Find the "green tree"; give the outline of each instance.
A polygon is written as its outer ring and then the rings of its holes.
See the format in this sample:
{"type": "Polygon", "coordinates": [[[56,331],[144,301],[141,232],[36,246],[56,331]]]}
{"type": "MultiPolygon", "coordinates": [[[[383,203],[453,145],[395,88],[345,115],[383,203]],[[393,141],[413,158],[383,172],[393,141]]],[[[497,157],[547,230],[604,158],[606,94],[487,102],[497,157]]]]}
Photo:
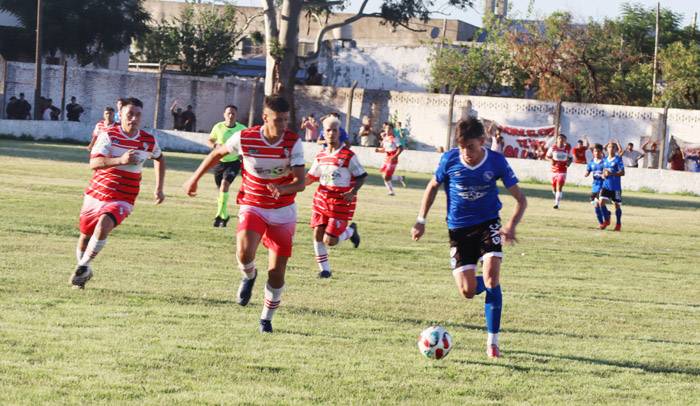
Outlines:
{"type": "Polygon", "coordinates": [[[492,16],[485,18],[485,27],[477,33],[475,37],[483,36],[483,42],[462,46],[451,46],[447,44],[440,44],[433,49],[430,56],[429,87],[435,91],[457,88],[459,94],[486,95],[499,95],[508,87],[512,93],[521,95],[523,91],[523,85],[524,73],[515,63],[509,51],[503,34],[508,28],[503,20],[492,16]]]}
{"type": "MultiPolygon", "coordinates": [[[[54,54],[58,51],[66,55],[75,57],[81,65],[104,62],[107,57],[128,47],[132,39],[149,31],[146,24],[150,17],[143,7],[142,0],[112,0],[104,2],[91,0],[43,0],[42,37],[43,48],[50,54],[54,54]]],[[[10,12],[19,19],[23,27],[19,29],[7,29],[0,31],[0,52],[9,59],[33,58],[35,42],[36,12],[36,0],[0,0],[0,11],[10,12]]]]}
{"type": "Polygon", "coordinates": [[[184,8],[179,16],[170,21],[161,21],[147,34],[137,41],[135,59],[144,62],[156,62],[170,64],[178,64],[182,71],[193,74],[210,74],[223,63],[231,61],[237,45],[245,38],[244,31],[257,16],[246,18],[239,13],[233,5],[227,4],[223,7],[200,5],[195,8],[191,3],[184,8]]]}
{"type": "Polygon", "coordinates": [[[659,56],[661,70],[664,84],[664,88],[659,98],[659,104],[679,108],[700,109],[700,45],[694,43],[686,45],[681,42],[676,42],[663,49],[659,56]]]}

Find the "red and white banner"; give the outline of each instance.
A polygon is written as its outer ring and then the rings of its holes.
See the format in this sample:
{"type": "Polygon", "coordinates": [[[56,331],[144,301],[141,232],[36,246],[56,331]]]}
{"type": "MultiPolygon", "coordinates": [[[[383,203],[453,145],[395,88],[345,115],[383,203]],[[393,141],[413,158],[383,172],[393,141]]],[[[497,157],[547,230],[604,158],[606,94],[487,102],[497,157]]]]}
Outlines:
{"type": "Polygon", "coordinates": [[[484,124],[487,129],[487,135],[493,137],[496,133],[496,129],[499,129],[504,140],[504,145],[503,152],[506,157],[513,158],[531,158],[537,155],[538,147],[541,145],[545,150],[553,143],[556,130],[555,126],[531,127],[519,127],[501,124],[491,120],[483,119],[484,124]]]}

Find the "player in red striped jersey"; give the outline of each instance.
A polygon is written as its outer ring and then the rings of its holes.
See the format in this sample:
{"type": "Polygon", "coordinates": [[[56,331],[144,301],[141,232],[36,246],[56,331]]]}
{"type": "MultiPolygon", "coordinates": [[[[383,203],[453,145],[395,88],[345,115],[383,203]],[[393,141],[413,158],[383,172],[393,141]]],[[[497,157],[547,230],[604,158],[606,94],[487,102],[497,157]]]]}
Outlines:
{"type": "Polygon", "coordinates": [[[360,237],[355,223],[347,224],[352,220],[355,210],[357,193],[363,184],[367,174],[359,162],[356,155],[344,144],[340,144],[340,121],[335,116],[329,116],[323,121],[324,137],[327,143],[327,147],[319,152],[306,176],[306,186],[318,180],[320,183],[313,199],[311,225],[314,230],[314,248],[317,262],[320,268],[319,277],[324,278],[330,278],[331,274],[326,245],[335,246],[339,242],[350,238],[356,249],[360,242],[360,237]]]}
{"type": "Polygon", "coordinates": [[[93,131],[90,143],[87,147],[87,151],[91,151],[97,140],[98,135],[111,127],[115,125],[114,116],[115,118],[115,110],[109,106],[105,108],[103,114],[103,119],[97,122],[93,131]]]}
{"type": "Polygon", "coordinates": [[[554,208],[558,210],[561,199],[563,196],[563,187],[565,183],[568,168],[572,161],[571,147],[567,142],[567,137],[563,134],[559,134],[556,139],[556,143],[550,147],[545,157],[550,160],[551,164],[552,178],[552,189],[554,196],[555,194],[554,208]]]}
{"type": "MultiPolygon", "coordinates": [[[[394,133],[394,125],[389,122],[385,122],[383,136],[380,147],[376,148],[375,151],[386,154],[385,161],[379,170],[383,175],[384,182],[388,192],[388,195],[394,196],[393,183],[393,175],[397,165],[399,156],[402,153],[403,149],[399,140],[394,133]]],[[[403,178],[397,177],[398,180],[405,185],[403,178]]]]}
{"type": "Polygon", "coordinates": [[[156,176],[155,203],[159,204],[164,200],[163,187],[166,166],[164,157],[155,138],[151,135],[139,129],[143,105],[141,101],[135,98],[124,99],[120,112],[122,125],[109,127],[99,132],[90,156],[90,166],[94,171],[90,184],[86,190],[79,220],[80,235],[76,251],[78,265],[70,280],[71,284],[82,289],[93,274],[90,263],[102,249],[110,232],[121,223],[131,212],[140,188],[142,168],[146,159],[153,159],[156,176]]]}
{"type": "Polygon", "coordinates": [[[196,196],[198,182],[207,171],[219,162],[222,157],[230,153],[238,154],[242,160],[242,182],[236,201],[240,205],[237,234],[236,253],[239,269],[243,275],[237,294],[237,303],[243,307],[249,302],[257,275],[255,264],[256,251],[261,240],[269,250],[268,263],[268,280],[265,288],[263,309],[260,322],[260,332],[272,333],[271,319],[280,303],[287,262],[292,253],[292,240],[295,230],[297,214],[295,200],[296,193],[305,190],[303,147],[299,136],[287,129],[290,106],[284,98],[279,96],[267,96],[264,101],[263,117],[264,125],[252,127],[234,134],[223,145],[216,148],[206,157],[192,176],[183,186],[188,196],[196,196]]]}

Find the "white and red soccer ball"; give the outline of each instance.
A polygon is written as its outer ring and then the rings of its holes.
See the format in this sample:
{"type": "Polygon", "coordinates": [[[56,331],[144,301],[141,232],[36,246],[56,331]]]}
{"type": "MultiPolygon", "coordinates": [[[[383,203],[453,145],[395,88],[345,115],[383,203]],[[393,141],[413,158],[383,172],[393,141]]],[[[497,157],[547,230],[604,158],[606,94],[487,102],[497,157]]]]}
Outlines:
{"type": "Polygon", "coordinates": [[[431,326],[422,331],[418,339],[417,344],[420,352],[426,357],[432,359],[441,359],[447,356],[451,350],[453,345],[451,336],[442,326],[431,326]]]}

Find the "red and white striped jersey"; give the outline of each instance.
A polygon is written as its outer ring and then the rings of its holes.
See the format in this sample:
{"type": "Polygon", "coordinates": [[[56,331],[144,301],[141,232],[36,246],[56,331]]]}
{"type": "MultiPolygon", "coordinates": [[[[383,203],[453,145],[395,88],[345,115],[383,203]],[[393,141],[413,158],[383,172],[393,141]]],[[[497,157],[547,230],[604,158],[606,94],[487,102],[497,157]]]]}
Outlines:
{"type": "Polygon", "coordinates": [[[89,185],[85,193],[101,201],[124,201],[133,205],[139,192],[143,164],[146,159],[156,159],[163,155],[156,139],[150,134],[140,130],[135,136],[131,137],[124,133],[120,126],[112,126],[99,134],[97,141],[91,152],[90,158],[102,157],[115,158],[119,157],[130,150],[138,151],[139,163],[131,165],[124,165],[103,169],[95,170],[89,185]]]}
{"type": "Polygon", "coordinates": [[[277,199],[273,198],[266,186],[270,184],[289,184],[293,179],[292,166],[304,166],[303,148],[300,137],[287,129],[283,135],[275,144],[270,144],[264,136],[263,126],[255,126],[236,133],[229,138],[225,144],[230,153],[238,154],[241,158],[242,166],[241,176],[242,182],[237,198],[237,203],[241,205],[249,205],[262,208],[280,208],[294,204],[296,194],[282,195],[277,199]]]}
{"type": "Polygon", "coordinates": [[[382,140],[382,147],[387,155],[385,160],[393,160],[398,151],[400,144],[399,140],[393,135],[386,135],[382,140]]]}
{"type": "Polygon", "coordinates": [[[101,132],[107,131],[110,128],[115,126],[116,124],[113,122],[112,124],[108,124],[103,120],[99,120],[96,124],[94,129],[92,133],[92,138],[97,138],[101,132]]]}
{"type": "Polygon", "coordinates": [[[568,166],[567,164],[570,158],[572,157],[570,145],[567,144],[563,147],[558,147],[556,144],[551,146],[547,152],[546,157],[554,159],[553,161],[551,169],[553,173],[567,173],[568,166]]]}
{"type": "Polygon", "coordinates": [[[318,153],[308,173],[310,177],[320,182],[313,199],[312,210],[328,217],[344,220],[351,220],[355,211],[356,197],[350,202],[343,200],[343,194],[351,190],[355,186],[357,178],[366,174],[356,155],[345,146],[331,153],[324,149],[318,153]]]}

